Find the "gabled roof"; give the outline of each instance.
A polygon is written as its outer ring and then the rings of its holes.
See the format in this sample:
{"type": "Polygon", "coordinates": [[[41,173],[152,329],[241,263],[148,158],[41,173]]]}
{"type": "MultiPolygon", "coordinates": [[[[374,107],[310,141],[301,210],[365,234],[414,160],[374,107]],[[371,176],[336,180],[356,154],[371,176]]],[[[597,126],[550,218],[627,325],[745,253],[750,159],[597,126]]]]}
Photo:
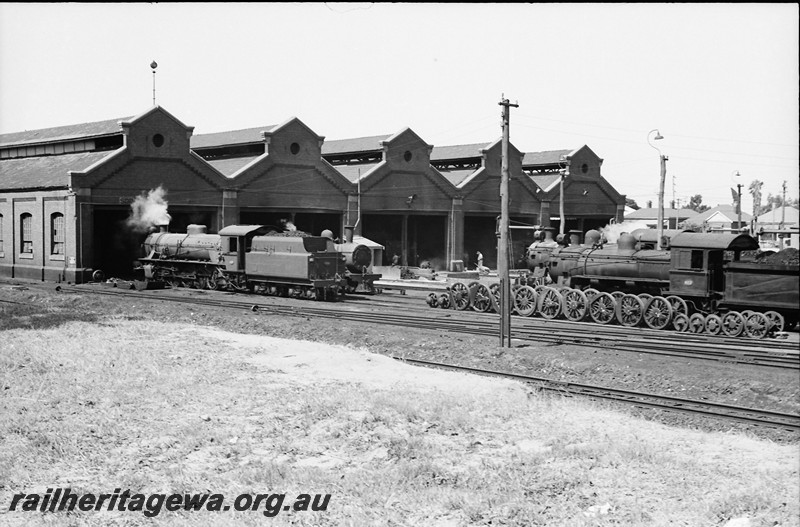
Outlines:
{"type": "MultiPolygon", "coordinates": [[[[625,214],[624,219],[627,220],[633,220],[658,219],[658,208],[641,208],[629,214],[625,214]]],[[[664,219],[671,218],[685,219],[697,215],[697,212],[691,209],[680,209],[664,208],[664,219]]]]}
{"type": "Polygon", "coordinates": [[[439,173],[446,179],[455,186],[458,186],[468,178],[468,177],[476,172],[476,170],[470,169],[466,169],[444,170],[438,169],[439,173]]]}
{"type": "MultiPolygon", "coordinates": [[[[731,222],[738,222],[738,214],[733,205],[719,205],[702,213],[696,214],[687,218],[686,221],[690,223],[699,224],[709,221],[712,217],[717,216],[718,218],[714,221],[731,222]]],[[[742,211],[741,216],[743,222],[748,222],[752,219],[752,215],[742,211]]]]}
{"type": "Polygon", "coordinates": [[[212,166],[222,174],[228,178],[232,177],[243,168],[257,159],[262,156],[248,156],[244,157],[240,157],[219,159],[206,159],[205,162],[212,166]]]}
{"type": "Polygon", "coordinates": [[[348,153],[361,152],[381,151],[383,147],[381,143],[396,134],[387,135],[369,136],[365,137],[335,140],[326,140],[323,144],[321,150],[322,156],[327,155],[348,153]]]}
{"type": "Polygon", "coordinates": [[[8,147],[20,145],[27,145],[61,141],[75,140],[121,134],[122,130],[119,123],[131,119],[136,116],[128,116],[123,118],[71,125],[3,134],[0,134],[0,147],[8,147]]]}
{"type": "Polygon", "coordinates": [[[560,174],[545,174],[543,175],[538,175],[528,176],[536,185],[546,192],[552,189],[558,183],[560,178],[560,174]]]}
{"type": "Polygon", "coordinates": [[[533,152],[525,153],[523,159],[522,164],[523,168],[526,168],[539,165],[552,165],[565,162],[562,157],[569,155],[574,150],[551,150],[553,151],[533,152]]]}
{"type": "Polygon", "coordinates": [[[190,147],[193,149],[217,147],[246,144],[259,143],[265,142],[261,132],[271,132],[276,126],[275,124],[251,128],[213,133],[193,135],[190,140],[190,147]]]}
{"type": "Polygon", "coordinates": [[[756,222],[763,224],[772,224],[779,225],[782,221],[786,225],[790,225],[797,224],[800,214],[800,212],[797,208],[785,206],[787,207],[779,207],[770,211],[765,212],[757,217],[756,222]]]}
{"type": "Polygon", "coordinates": [[[69,171],[81,172],[108,156],[113,154],[117,151],[104,151],[100,152],[85,152],[52,156],[7,159],[0,162],[0,173],[2,173],[2,188],[9,189],[67,188],[70,183],[69,171]]]}

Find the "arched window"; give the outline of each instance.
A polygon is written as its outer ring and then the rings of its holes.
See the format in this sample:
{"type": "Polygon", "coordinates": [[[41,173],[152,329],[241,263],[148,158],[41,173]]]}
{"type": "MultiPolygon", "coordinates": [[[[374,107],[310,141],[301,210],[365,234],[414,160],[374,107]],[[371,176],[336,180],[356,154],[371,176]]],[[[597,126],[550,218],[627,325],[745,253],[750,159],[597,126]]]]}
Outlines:
{"type": "Polygon", "coordinates": [[[32,215],[28,213],[23,213],[20,217],[20,240],[21,244],[20,247],[21,253],[33,253],[33,230],[32,215]]]}
{"type": "Polygon", "coordinates": [[[64,215],[61,213],[53,213],[51,216],[51,255],[63,255],[65,251],[65,236],[64,215]]]}

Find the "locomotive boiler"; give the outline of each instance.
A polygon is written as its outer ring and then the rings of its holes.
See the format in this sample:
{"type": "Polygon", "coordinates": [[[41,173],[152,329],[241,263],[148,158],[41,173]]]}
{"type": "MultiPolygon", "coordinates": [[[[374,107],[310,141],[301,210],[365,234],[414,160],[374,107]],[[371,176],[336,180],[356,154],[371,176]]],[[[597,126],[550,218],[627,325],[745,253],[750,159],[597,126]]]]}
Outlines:
{"type": "Polygon", "coordinates": [[[273,227],[254,225],[234,225],[223,228],[218,234],[207,234],[204,226],[190,225],[185,233],[151,233],[143,244],[144,256],[138,260],[145,279],[166,282],[175,287],[181,286],[214,289],[223,288],[267,294],[315,299],[335,299],[345,291],[345,256],[336,250],[331,239],[296,232],[277,233],[273,227]]]}

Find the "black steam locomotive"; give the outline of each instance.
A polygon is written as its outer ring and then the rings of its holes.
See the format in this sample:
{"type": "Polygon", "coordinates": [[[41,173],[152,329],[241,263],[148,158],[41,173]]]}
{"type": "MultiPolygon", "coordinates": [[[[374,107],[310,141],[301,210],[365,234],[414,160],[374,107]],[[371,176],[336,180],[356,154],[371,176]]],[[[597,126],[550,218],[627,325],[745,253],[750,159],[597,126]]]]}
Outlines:
{"type": "Polygon", "coordinates": [[[190,225],[185,233],[158,232],[150,234],[143,244],[144,255],[137,263],[146,280],[165,282],[174,287],[187,287],[234,290],[319,300],[335,300],[347,289],[346,256],[336,249],[333,240],[320,236],[312,236],[298,231],[278,232],[274,227],[255,225],[232,225],[224,228],[217,234],[208,234],[204,225],[190,225]]]}

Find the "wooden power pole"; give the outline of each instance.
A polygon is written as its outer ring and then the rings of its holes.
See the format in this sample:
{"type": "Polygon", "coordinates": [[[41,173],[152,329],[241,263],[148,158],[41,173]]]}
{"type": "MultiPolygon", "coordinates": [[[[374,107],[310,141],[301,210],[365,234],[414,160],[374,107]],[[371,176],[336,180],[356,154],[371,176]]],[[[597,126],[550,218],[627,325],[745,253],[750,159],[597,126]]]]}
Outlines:
{"type": "Polygon", "coordinates": [[[500,283],[500,343],[500,347],[511,347],[511,319],[510,306],[511,302],[509,276],[509,187],[509,121],[510,107],[518,107],[518,104],[511,104],[507,99],[503,98],[498,104],[502,106],[502,129],[503,133],[502,144],[502,160],[500,193],[501,203],[501,214],[499,228],[498,259],[498,276],[500,283]]]}

